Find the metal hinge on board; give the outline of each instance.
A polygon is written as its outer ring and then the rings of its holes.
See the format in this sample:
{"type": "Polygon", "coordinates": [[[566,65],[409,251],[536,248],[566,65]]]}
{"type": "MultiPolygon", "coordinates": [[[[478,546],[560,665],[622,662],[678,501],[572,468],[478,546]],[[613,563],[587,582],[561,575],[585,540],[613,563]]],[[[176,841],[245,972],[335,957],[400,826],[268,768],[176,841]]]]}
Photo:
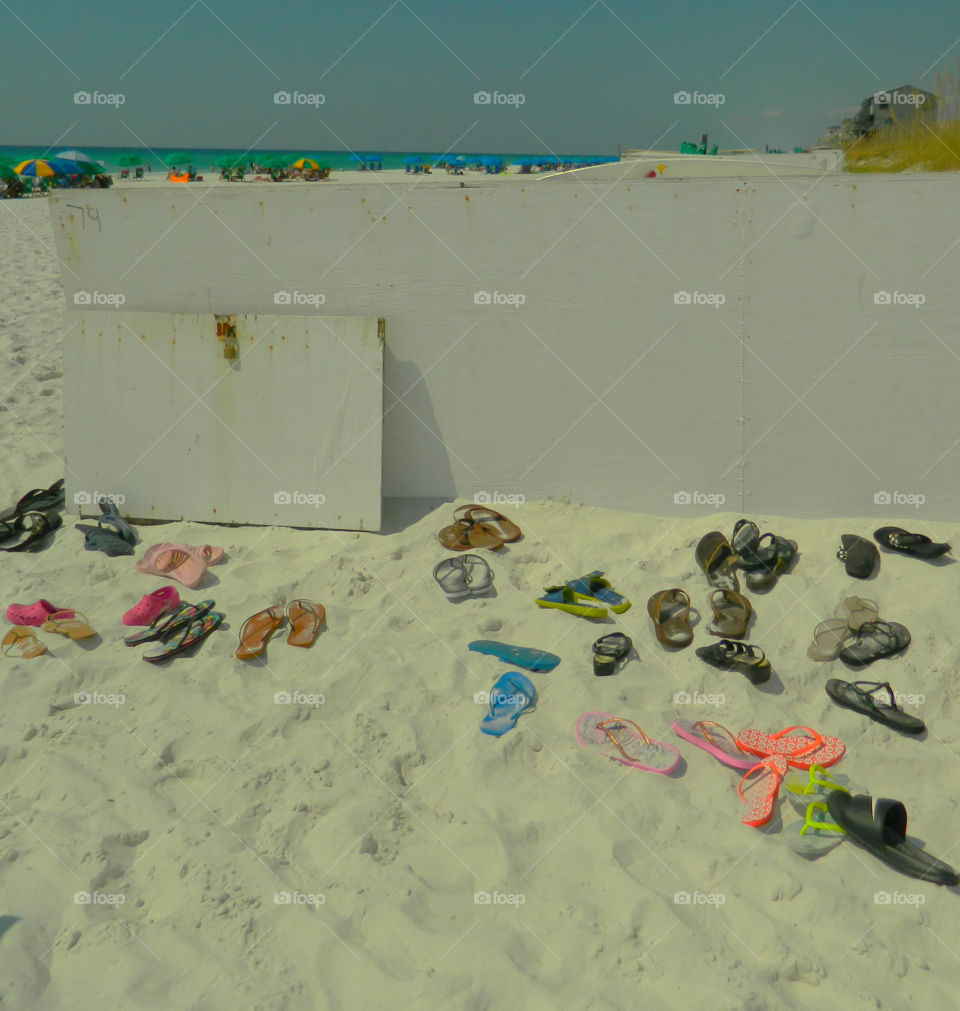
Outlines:
{"type": "Polygon", "coordinates": [[[379,316],[378,321],[378,326],[377,333],[378,339],[381,344],[385,342],[385,318],[379,316]]]}
{"type": "Polygon", "coordinates": [[[216,336],[223,346],[223,358],[228,359],[236,359],[239,345],[237,335],[236,315],[215,315],[216,327],[216,336]]]}

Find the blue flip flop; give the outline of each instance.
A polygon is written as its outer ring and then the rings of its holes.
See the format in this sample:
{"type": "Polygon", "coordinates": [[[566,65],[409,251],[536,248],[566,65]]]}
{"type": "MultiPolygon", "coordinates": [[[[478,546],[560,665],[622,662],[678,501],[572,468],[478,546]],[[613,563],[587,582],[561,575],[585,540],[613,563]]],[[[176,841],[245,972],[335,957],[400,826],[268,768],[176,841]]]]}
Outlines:
{"type": "Polygon", "coordinates": [[[604,573],[600,571],[595,571],[577,579],[568,581],[566,585],[572,589],[577,595],[603,604],[610,608],[614,613],[623,613],[631,607],[631,602],[626,598],[612,589],[610,582],[603,578],[604,573]]]}
{"type": "Polygon", "coordinates": [[[483,719],[480,726],[481,732],[493,736],[502,736],[514,727],[520,715],[533,708],[536,702],[536,691],[530,680],[518,672],[509,672],[502,675],[495,683],[490,692],[489,701],[489,712],[483,719]]]}
{"type": "Polygon", "coordinates": [[[514,646],[491,640],[477,640],[468,644],[468,649],[483,654],[493,656],[506,663],[522,667],[527,670],[535,672],[545,672],[553,670],[560,662],[560,657],[548,652],[528,647],[514,646]]]}

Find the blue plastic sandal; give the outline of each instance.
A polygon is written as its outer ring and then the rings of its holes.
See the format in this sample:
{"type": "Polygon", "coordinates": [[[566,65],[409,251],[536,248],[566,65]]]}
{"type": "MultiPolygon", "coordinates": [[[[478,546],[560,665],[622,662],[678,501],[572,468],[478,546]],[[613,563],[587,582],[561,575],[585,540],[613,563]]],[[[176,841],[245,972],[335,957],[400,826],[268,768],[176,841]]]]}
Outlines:
{"type": "Polygon", "coordinates": [[[527,670],[537,672],[546,672],[554,669],[560,662],[560,657],[548,652],[528,647],[514,646],[491,640],[477,640],[468,644],[468,649],[483,654],[494,656],[504,662],[522,667],[527,670]]]}
{"type": "Polygon", "coordinates": [[[502,675],[496,682],[490,692],[489,699],[489,712],[482,720],[480,730],[486,734],[499,737],[505,734],[515,726],[520,715],[533,708],[536,702],[536,690],[528,678],[518,672],[509,672],[502,675]]]}
{"type": "Polygon", "coordinates": [[[612,589],[610,582],[603,578],[604,573],[600,571],[595,571],[585,576],[566,582],[568,586],[579,596],[596,601],[608,607],[615,613],[623,613],[631,607],[631,602],[626,598],[612,589]]]}

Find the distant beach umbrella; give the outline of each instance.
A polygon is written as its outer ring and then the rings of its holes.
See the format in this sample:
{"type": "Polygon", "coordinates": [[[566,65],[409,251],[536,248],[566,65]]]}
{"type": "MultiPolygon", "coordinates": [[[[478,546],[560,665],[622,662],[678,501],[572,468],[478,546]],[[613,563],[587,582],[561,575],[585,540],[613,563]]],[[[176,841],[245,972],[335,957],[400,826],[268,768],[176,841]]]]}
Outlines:
{"type": "Polygon", "coordinates": [[[82,152],[75,150],[70,150],[57,153],[56,158],[80,163],[92,163],[93,159],[88,155],[82,152]]]}
{"type": "MultiPolygon", "coordinates": [[[[228,169],[237,167],[242,164],[245,164],[245,160],[244,156],[223,156],[216,160],[214,164],[218,167],[228,169]]],[[[172,164],[180,164],[175,162],[172,164]]]]}
{"type": "Polygon", "coordinates": [[[305,167],[314,170],[320,167],[318,163],[310,158],[302,157],[292,162],[292,167],[302,171],[305,167]]]}
{"type": "Polygon", "coordinates": [[[265,167],[271,170],[278,170],[283,169],[290,165],[293,159],[293,155],[283,155],[274,153],[255,156],[253,160],[255,164],[265,167]]]}
{"type": "Polygon", "coordinates": [[[53,161],[62,168],[63,172],[57,174],[78,175],[96,175],[102,172],[102,167],[94,163],[87,161],[80,161],[65,159],[58,157],[53,161]]]}
{"type": "Polygon", "coordinates": [[[182,152],[178,152],[165,156],[162,160],[165,165],[170,166],[177,166],[181,165],[185,166],[191,163],[192,159],[189,155],[182,152]]]}
{"type": "Polygon", "coordinates": [[[410,155],[401,160],[403,164],[416,164],[425,165],[431,163],[431,159],[424,156],[414,155],[410,155]]]}
{"type": "Polygon", "coordinates": [[[143,156],[131,153],[124,153],[112,160],[112,164],[124,167],[133,167],[142,165],[145,161],[143,156]]]}

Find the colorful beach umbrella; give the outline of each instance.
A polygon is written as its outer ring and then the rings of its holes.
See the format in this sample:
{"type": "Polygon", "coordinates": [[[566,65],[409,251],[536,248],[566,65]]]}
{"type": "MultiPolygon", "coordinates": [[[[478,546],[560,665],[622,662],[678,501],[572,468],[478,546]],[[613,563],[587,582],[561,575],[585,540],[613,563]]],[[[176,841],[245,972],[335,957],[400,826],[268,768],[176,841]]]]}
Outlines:
{"type": "Polygon", "coordinates": [[[140,155],[129,153],[125,153],[112,160],[113,164],[123,167],[134,167],[144,164],[145,159],[140,155]]]}
{"type": "Polygon", "coordinates": [[[13,167],[15,172],[19,175],[46,178],[77,174],[75,163],[67,162],[54,158],[48,159],[29,159],[21,162],[13,167]]]}
{"type": "Polygon", "coordinates": [[[301,170],[305,168],[314,169],[314,170],[320,168],[319,164],[311,158],[301,157],[292,163],[292,167],[301,170]]]}

